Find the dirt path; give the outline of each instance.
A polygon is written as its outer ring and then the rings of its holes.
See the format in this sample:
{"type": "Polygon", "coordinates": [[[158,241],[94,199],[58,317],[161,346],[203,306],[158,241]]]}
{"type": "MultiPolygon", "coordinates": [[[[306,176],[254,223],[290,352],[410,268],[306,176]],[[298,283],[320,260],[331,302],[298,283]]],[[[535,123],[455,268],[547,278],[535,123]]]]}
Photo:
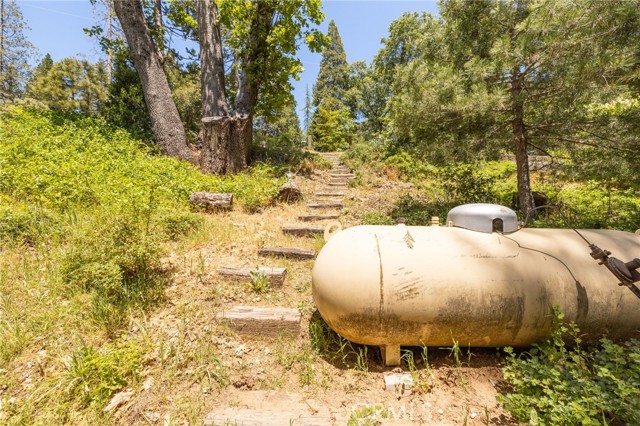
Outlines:
{"type": "MultiPolygon", "coordinates": [[[[336,155],[328,155],[334,169],[309,178],[295,178],[307,198],[302,202],[272,207],[259,214],[245,214],[238,211],[210,217],[202,234],[173,247],[174,251],[166,260],[166,265],[174,270],[174,279],[167,291],[167,304],[134,327],[134,331],[149,337],[154,349],[149,355],[142,382],[130,398],[115,411],[114,419],[118,424],[155,425],[205,424],[210,425],[402,425],[413,424],[436,425],[515,425],[495,399],[501,376],[496,350],[468,350],[464,348],[455,353],[449,348],[411,348],[407,355],[414,361],[397,370],[410,373],[414,381],[411,395],[400,396],[396,390],[385,390],[384,374],[394,369],[383,366],[377,348],[349,344],[328,330],[315,310],[311,293],[311,271],[314,261],[258,256],[258,249],[267,246],[319,250],[323,244],[322,237],[300,237],[284,234],[281,229],[285,225],[301,225],[300,216],[341,214],[340,222],[346,227],[356,224],[355,214],[361,200],[371,196],[344,184],[352,177],[336,155]],[[220,318],[231,308],[239,305],[292,308],[301,313],[300,333],[293,337],[242,336],[220,318]],[[215,272],[220,267],[256,268],[258,266],[287,268],[284,286],[261,293],[246,282],[228,281],[215,272]],[[316,206],[320,204],[343,204],[339,207],[316,206]]],[[[312,221],[316,225],[327,225],[333,218],[312,221]]]]}

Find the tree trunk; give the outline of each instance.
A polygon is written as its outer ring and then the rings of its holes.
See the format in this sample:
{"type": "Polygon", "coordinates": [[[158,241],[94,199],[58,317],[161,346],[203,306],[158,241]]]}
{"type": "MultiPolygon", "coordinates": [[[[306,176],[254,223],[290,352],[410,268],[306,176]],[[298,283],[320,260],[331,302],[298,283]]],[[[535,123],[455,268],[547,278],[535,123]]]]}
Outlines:
{"type": "Polygon", "coordinates": [[[198,35],[200,47],[202,118],[228,116],[229,110],[226,98],[225,81],[225,71],[222,50],[222,44],[219,25],[218,26],[217,6],[209,0],[200,0],[196,2],[198,26],[198,35]]]}
{"type": "Polygon", "coordinates": [[[206,117],[202,119],[202,147],[200,155],[200,168],[209,173],[219,174],[236,173],[242,171],[247,165],[247,154],[251,143],[252,131],[252,122],[250,117],[237,115],[232,117],[228,116],[206,117]]]}
{"type": "Polygon", "coordinates": [[[170,87],[160,61],[159,55],[145,20],[140,0],[114,0],[114,8],[126,37],[135,68],[140,78],[147,107],[150,117],[154,136],[164,154],[195,163],[195,157],[187,145],[186,134],[171,93],[170,87]]]}
{"type": "Polygon", "coordinates": [[[520,208],[524,218],[535,218],[534,201],[530,184],[530,174],[527,149],[528,147],[526,129],[524,121],[524,105],[522,97],[522,76],[516,67],[512,72],[511,84],[512,118],[512,133],[514,144],[516,167],[517,165],[517,185],[520,208]]]}

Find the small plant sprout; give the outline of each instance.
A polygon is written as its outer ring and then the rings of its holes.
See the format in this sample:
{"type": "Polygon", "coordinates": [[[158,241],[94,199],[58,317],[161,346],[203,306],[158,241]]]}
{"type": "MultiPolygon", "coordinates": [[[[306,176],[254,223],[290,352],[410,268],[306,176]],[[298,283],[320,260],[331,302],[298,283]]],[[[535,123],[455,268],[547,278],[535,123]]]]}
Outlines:
{"type": "Polygon", "coordinates": [[[262,294],[266,293],[270,291],[270,286],[269,277],[257,268],[255,270],[250,272],[250,276],[251,280],[249,284],[251,288],[254,292],[258,294],[262,294]]]}

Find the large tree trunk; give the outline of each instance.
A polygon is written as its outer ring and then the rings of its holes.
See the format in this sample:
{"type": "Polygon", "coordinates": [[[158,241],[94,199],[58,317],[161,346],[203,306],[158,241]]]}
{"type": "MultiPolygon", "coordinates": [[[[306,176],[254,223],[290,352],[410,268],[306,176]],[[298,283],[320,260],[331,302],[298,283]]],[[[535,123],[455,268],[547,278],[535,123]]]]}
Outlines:
{"type": "Polygon", "coordinates": [[[140,0],[114,0],[114,8],[126,37],[135,67],[141,81],[145,100],[150,117],[153,131],[156,141],[165,154],[187,161],[196,162],[194,156],[187,144],[186,134],[171,93],[170,87],[160,61],[159,55],[145,20],[140,0]]]}
{"type": "Polygon", "coordinates": [[[247,165],[247,157],[253,130],[250,116],[237,115],[232,117],[228,116],[206,117],[202,119],[202,134],[203,144],[200,157],[200,166],[206,172],[218,174],[236,173],[242,171],[247,165]]]}
{"type": "Polygon", "coordinates": [[[512,70],[511,86],[512,118],[512,135],[514,143],[516,165],[517,167],[517,185],[520,208],[524,218],[534,218],[536,214],[534,210],[535,206],[530,183],[530,175],[527,150],[528,146],[526,128],[524,121],[524,106],[522,98],[522,77],[517,67],[512,70]]]}
{"type": "Polygon", "coordinates": [[[217,6],[213,0],[198,0],[197,5],[197,17],[198,21],[200,50],[203,124],[201,135],[202,143],[200,166],[205,171],[218,174],[233,173],[239,172],[247,166],[249,160],[253,134],[252,129],[253,110],[257,101],[261,77],[254,70],[265,63],[267,54],[267,38],[270,32],[274,10],[270,2],[255,2],[255,16],[252,22],[245,56],[241,58],[242,71],[238,73],[238,88],[234,110],[232,114],[226,100],[224,67],[217,6]]]}

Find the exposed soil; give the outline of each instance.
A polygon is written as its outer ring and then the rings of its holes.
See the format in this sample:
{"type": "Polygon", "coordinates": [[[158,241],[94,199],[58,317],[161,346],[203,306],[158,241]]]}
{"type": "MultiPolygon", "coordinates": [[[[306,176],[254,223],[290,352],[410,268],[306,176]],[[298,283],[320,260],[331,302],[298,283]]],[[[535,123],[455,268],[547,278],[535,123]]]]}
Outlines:
{"type": "MultiPolygon", "coordinates": [[[[384,374],[395,370],[384,366],[377,348],[369,346],[359,368],[353,358],[365,348],[354,344],[346,363],[336,353],[313,350],[309,329],[311,322],[318,320],[311,293],[311,272],[313,261],[258,257],[257,249],[264,246],[276,246],[321,249],[322,238],[303,238],[283,235],[280,228],[286,224],[296,224],[298,215],[310,212],[306,205],[316,190],[325,187],[329,177],[329,170],[308,178],[295,177],[307,200],[290,205],[277,205],[257,214],[246,214],[240,211],[209,216],[206,229],[201,236],[176,245],[164,262],[173,272],[173,279],[166,292],[166,302],[143,321],[133,325],[134,332],[146,335],[153,342],[154,352],[149,354],[143,381],[137,388],[131,389],[114,413],[114,421],[119,424],[146,425],[202,424],[219,425],[342,425],[348,424],[517,425],[496,400],[497,389],[501,384],[500,356],[496,349],[460,349],[458,362],[449,348],[428,348],[427,366],[422,357],[422,348],[411,348],[416,364],[413,374],[414,384],[411,395],[401,396],[394,390],[385,390],[384,374]],[[302,313],[300,332],[296,338],[241,337],[218,318],[219,314],[236,305],[272,306],[295,308],[302,313]],[[253,267],[257,266],[287,267],[288,273],[283,288],[273,288],[265,294],[257,294],[245,283],[225,280],[215,273],[218,267],[253,267]]],[[[385,180],[382,188],[364,189],[348,187],[343,200],[345,204],[340,221],[344,227],[357,224],[363,210],[374,210],[390,202],[404,189],[385,180]]],[[[404,363],[396,372],[409,370],[404,363]]]]}

